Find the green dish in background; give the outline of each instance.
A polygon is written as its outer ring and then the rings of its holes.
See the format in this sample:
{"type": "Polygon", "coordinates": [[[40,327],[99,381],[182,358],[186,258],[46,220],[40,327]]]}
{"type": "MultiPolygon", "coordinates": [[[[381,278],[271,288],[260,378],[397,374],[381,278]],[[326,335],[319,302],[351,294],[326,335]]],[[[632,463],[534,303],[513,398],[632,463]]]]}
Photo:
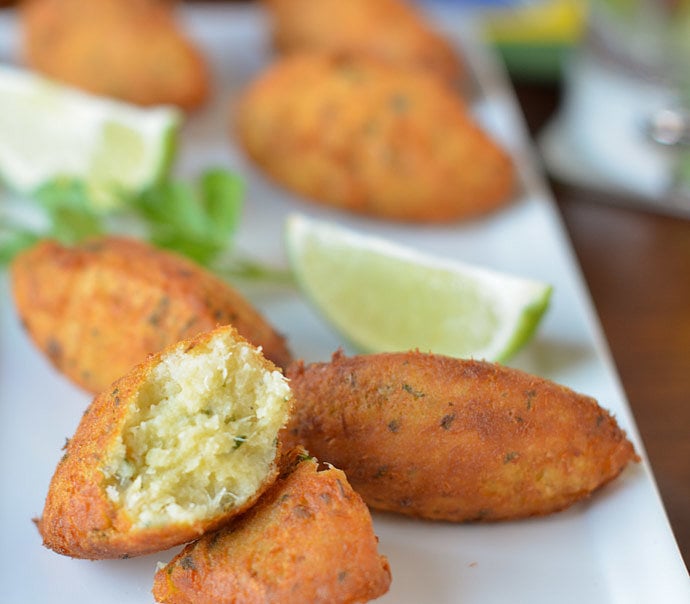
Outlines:
{"type": "Polygon", "coordinates": [[[485,39],[496,49],[503,60],[510,75],[515,79],[539,81],[555,81],[561,78],[563,66],[569,54],[578,44],[582,36],[587,15],[587,0],[542,0],[537,2],[523,2],[503,8],[488,9],[483,19],[485,39]]]}
{"type": "Polygon", "coordinates": [[[502,59],[509,74],[513,79],[525,81],[554,82],[560,80],[566,59],[573,48],[573,45],[554,42],[552,43],[494,43],[493,45],[502,59]]]}

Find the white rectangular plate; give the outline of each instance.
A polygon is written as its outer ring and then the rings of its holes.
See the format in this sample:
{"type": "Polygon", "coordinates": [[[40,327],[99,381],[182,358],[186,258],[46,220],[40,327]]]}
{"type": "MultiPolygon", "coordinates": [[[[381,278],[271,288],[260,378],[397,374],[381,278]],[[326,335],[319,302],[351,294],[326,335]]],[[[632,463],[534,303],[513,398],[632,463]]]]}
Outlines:
{"type": "MultiPolygon", "coordinates": [[[[471,22],[452,12],[438,22],[456,39],[476,78],[477,91],[471,106],[478,119],[513,153],[521,174],[521,192],[513,205],[488,217],[467,223],[436,227],[401,226],[341,214],[301,200],[268,182],[248,163],[234,143],[229,119],[239,91],[271,59],[265,22],[255,7],[187,6],[184,21],[211,60],[215,85],[213,97],[204,110],[189,117],[184,128],[176,172],[188,178],[215,164],[234,168],[245,176],[248,188],[239,246],[258,260],[285,267],[282,232],[285,215],[295,211],[335,221],[434,253],[550,282],[555,287],[552,305],[535,339],[510,364],[593,396],[614,413],[644,457],[644,451],[563,227],[539,172],[517,106],[503,74],[490,53],[473,38],[471,22]]],[[[690,585],[645,458],[588,501],[551,517],[507,523],[455,525],[373,514],[381,552],[389,557],[393,578],[391,590],[380,601],[403,604],[473,602],[485,604],[510,602],[594,604],[663,602],[667,604],[690,602],[690,585]]],[[[32,519],[40,514],[49,481],[67,437],[71,436],[90,399],[51,368],[22,331],[12,307],[6,274],[0,280],[0,496],[0,600],[12,604],[55,602],[75,604],[148,603],[156,561],[169,559],[177,550],[136,559],[92,562],[68,559],[44,548],[32,519]]],[[[325,360],[343,343],[294,290],[267,286],[243,290],[288,339],[295,355],[308,361],[325,360]]],[[[0,60],[16,60],[18,39],[13,12],[0,13],[0,60]]]]}

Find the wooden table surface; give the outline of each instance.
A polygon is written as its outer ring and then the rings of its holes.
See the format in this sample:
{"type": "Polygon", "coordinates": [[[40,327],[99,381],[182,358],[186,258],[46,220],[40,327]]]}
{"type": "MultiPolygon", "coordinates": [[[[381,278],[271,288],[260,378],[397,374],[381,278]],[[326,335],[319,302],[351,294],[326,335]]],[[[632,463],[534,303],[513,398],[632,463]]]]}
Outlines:
{"type": "MultiPolygon", "coordinates": [[[[630,205],[629,200],[549,181],[581,267],[633,413],[664,504],[686,565],[690,568],[690,220],[660,215],[630,205]]],[[[557,85],[514,81],[515,89],[530,132],[535,136],[561,102],[561,93],[557,85]]]]}

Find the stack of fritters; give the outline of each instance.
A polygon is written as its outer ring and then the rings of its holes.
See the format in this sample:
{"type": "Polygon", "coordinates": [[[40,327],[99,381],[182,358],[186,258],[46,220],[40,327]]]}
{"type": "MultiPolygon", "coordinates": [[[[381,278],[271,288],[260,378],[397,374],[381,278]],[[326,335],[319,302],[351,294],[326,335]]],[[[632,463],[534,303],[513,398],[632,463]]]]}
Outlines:
{"type": "Polygon", "coordinates": [[[317,471],[317,462],[298,447],[286,456],[279,435],[288,421],[293,399],[287,378],[261,351],[238,333],[239,328],[287,365],[290,357],[284,342],[259,313],[230,287],[187,260],[126,238],[104,238],[71,249],[47,241],[19,256],[11,270],[17,310],[32,337],[58,369],[89,389],[123,372],[90,403],[51,480],[42,515],[36,522],[46,546],[64,555],[85,559],[124,558],[156,552],[200,538],[156,576],[155,597],[162,602],[363,602],[386,593],[391,581],[387,560],[379,554],[368,507],[351,488],[344,473],[333,468],[317,471]],[[215,532],[237,518],[223,533],[215,532]]]}

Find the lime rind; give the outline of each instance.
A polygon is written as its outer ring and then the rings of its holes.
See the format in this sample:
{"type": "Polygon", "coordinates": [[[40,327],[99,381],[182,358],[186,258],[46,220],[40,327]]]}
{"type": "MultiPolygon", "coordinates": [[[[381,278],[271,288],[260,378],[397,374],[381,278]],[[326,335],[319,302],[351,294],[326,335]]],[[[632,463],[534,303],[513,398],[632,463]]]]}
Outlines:
{"type": "Polygon", "coordinates": [[[534,334],[548,306],[552,289],[549,285],[466,264],[426,255],[387,240],[362,234],[328,223],[294,215],[287,218],[286,237],[288,257],[297,283],[308,299],[326,320],[354,347],[363,352],[376,352],[417,349],[453,356],[505,361],[517,352],[534,334]],[[395,274],[410,277],[400,279],[395,274]]]}
{"type": "Polygon", "coordinates": [[[176,113],[168,114],[167,110],[154,115],[142,116],[142,120],[107,119],[102,124],[99,143],[95,145],[91,158],[91,162],[86,172],[86,183],[96,210],[106,210],[116,208],[126,202],[134,195],[160,182],[168,174],[176,153],[177,137],[180,121],[176,113]]]}
{"type": "Polygon", "coordinates": [[[552,286],[547,286],[541,291],[541,296],[537,297],[533,303],[525,307],[518,320],[512,336],[506,343],[504,348],[492,355],[495,361],[500,362],[504,362],[509,360],[533,338],[540,324],[543,317],[548,310],[553,290],[552,286]]]}
{"type": "Polygon", "coordinates": [[[180,114],[176,113],[174,117],[168,124],[162,133],[162,140],[161,151],[158,155],[158,160],[156,166],[152,171],[150,182],[147,183],[147,186],[158,184],[169,174],[175,160],[178,145],[179,131],[182,120],[180,114]]]}

